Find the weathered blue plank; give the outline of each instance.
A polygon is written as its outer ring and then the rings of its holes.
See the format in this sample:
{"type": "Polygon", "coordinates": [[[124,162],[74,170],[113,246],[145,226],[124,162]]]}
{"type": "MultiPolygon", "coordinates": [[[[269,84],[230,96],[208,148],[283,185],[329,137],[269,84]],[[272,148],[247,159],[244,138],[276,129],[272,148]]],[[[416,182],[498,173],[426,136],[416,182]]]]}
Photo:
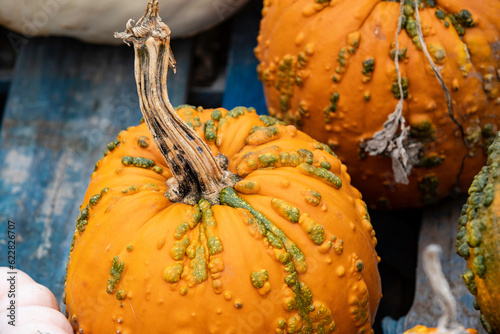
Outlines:
{"type": "Polygon", "coordinates": [[[15,54],[15,50],[7,37],[8,31],[0,26],[0,120],[3,112],[4,104],[10,84],[12,75],[12,69],[14,62],[15,54]]]}
{"type": "Polygon", "coordinates": [[[397,321],[389,317],[385,317],[382,321],[382,329],[384,334],[400,334],[405,332],[404,327],[405,319],[407,318],[403,317],[401,318],[397,321]]]}
{"type": "MultiPolygon", "coordinates": [[[[20,52],[16,65],[0,134],[0,194],[0,244],[5,244],[7,219],[15,222],[17,237],[17,268],[26,272],[40,283],[50,288],[59,300],[62,296],[65,267],[77,214],[95,162],[99,159],[107,143],[116,137],[120,130],[139,123],[141,117],[133,72],[134,50],[126,46],[118,47],[89,45],[71,39],[53,38],[45,39],[32,39],[20,52]]],[[[173,42],[176,57],[181,59],[176,75],[170,75],[168,83],[172,104],[181,104],[185,102],[191,45],[190,39],[173,42]]],[[[6,258],[2,257],[1,265],[6,265],[6,258]]]]}
{"type": "Polygon", "coordinates": [[[262,2],[258,1],[251,1],[232,19],[230,47],[228,60],[226,89],[224,93],[222,106],[227,109],[231,109],[237,106],[241,106],[254,107],[259,114],[268,114],[265,102],[262,83],[258,79],[256,70],[258,62],[254,55],[253,50],[257,43],[256,39],[258,34],[261,15],[262,2]]]}

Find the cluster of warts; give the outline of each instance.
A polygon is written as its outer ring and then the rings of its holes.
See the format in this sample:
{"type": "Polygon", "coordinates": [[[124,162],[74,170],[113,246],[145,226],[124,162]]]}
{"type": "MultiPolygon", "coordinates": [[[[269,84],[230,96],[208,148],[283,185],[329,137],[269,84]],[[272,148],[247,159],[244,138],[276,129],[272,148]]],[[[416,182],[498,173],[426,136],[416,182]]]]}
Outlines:
{"type": "MultiPolygon", "coordinates": [[[[276,64],[265,69],[261,63],[257,70],[259,79],[267,86],[274,86],[279,92],[279,113],[287,124],[292,124],[298,126],[302,125],[302,118],[308,116],[308,109],[305,103],[300,103],[300,107],[297,114],[292,115],[290,112],[290,100],[293,95],[295,87],[302,87],[309,76],[306,70],[307,65],[314,53],[314,49],[312,44],[308,44],[304,49],[297,54],[297,56],[286,55],[276,64]]],[[[270,113],[273,117],[278,115],[270,113]]]]}
{"type": "Polygon", "coordinates": [[[471,123],[465,130],[465,136],[469,145],[469,156],[475,156],[478,152],[480,148],[486,157],[489,147],[492,143],[498,130],[496,125],[491,123],[487,123],[482,127],[476,123],[471,123]]]}
{"type": "MultiPolygon", "coordinates": [[[[454,11],[447,11],[440,7],[438,1],[430,0],[404,0],[402,23],[403,34],[407,34],[414,46],[400,46],[398,52],[398,61],[408,62],[410,54],[408,51],[413,47],[422,50],[417,32],[415,1],[420,9],[434,14],[436,24],[444,26],[452,35],[456,34],[463,39],[468,30],[478,25],[471,12],[465,8],[454,11]]],[[[324,127],[326,131],[338,131],[338,122],[342,123],[345,113],[341,81],[362,42],[359,30],[346,35],[345,45],[338,50],[336,63],[333,67],[332,84],[328,98],[318,111],[323,112],[324,127]]],[[[312,102],[294,99],[292,111],[291,103],[294,90],[282,91],[283,85],[277,85],[277,69],[279,69],[277,57],[265,65],[263,61],[259,66],[259,77],[266,86],[276,85],[280,95],[280,112],[270,107],[270,113],[284,119],[287,124],[301,125],[302,118],[308,117],[312,102]]],[[[435,140],[435,134],[426,134],[418,129],[419,124],[411,124],[414,139],[423,144],[424,148],[419,154],[416,168],[431,170],[444,164],[448,156],[443,153],[433,150],[434,144],[425,145],[435,140]]],[[[443,66],[447,60],[457,62],[461,76],[466,79],[473,67],[465,42],[458,46],[460,50],[456,60],[450,58],[442,43],[436,41],[427,44],[427,49],[437,66],[443,66]]],[[[471,124],[465,128],[470,156],[475,156],[479,152],[486,152],[493,139],[497,128],[489,124],[471,124]]],[[[287,72],[283,66],[281,77],[288,78],[291,87],[298,93],[306,80],[299,80],[299,84],[293,85],[293,77],[299,72],[297,69],[299,64],[307,70],[312,58],[303,53],[294,55],[288,54],[279,60],[279,64],[291,64],[288,68],[297,70],[287,72]]],[[[417,181],[422,203],[433,203],[440,197],[440,181],[435,173],[427,173],[417,181]]],[[[384,63],[383,57],[368,54],[361,59],[360,75],[363,84],[371,81],[377,67],[384,63]]],[[[394,74],[392,81],[387,87],[394,99],[412,99],[409,74],[402,74],[402,94],[399,89],[397,76],[394,74]]],[[[497,83],[499,75],[495,69],[491,69],[488,73],[482,72],[483,89],[489,99],[499,101],[497,83]]],[[[362,99],[368,104],[374,97],[367,87],[362,93],[362,99]]],[[[332,137],[327,141],[331,147],[337,149],[340,144],[338,137],[332,137]]],[[[454,78],[450,86],[454,92],[460,89],[460,78],[454,78]]],[[[302,31],[297,34],[296,41],[297,46],[304,40],[312,50],[313,44],[306,39],[300,38],[302,31]]],[[[262,167],[257,156],[245,169],[262,167]]],[[[395,61],[396,53],[394,41],[389,50],[389,58],[395,61]]],[[[280,160],[275,154],[261,157],[264,162],[280,160]]],[[[428,22],[423,22],[423,34],[427,33],[428,22]]],[[[315,1],[318,3],[336,6],[329,1],[315,1]]],[[[359,152],[361,158],[367,157],[362,148],[359,152]]]]}
{"type": "MultiPolygon", "coordinates": [[[[470,12],[465,8],[454,14],[448,13],[436,6],[436,1],[432,0],[417,0],[419,9],[423,9],[426,7],[435,8],[435,15],[443,24],[447,28],[453,26],[459,36],[463,36],[466,32],[466,28],[470,28],[475,26],[475,23],[470,12]]],[[[402,21],[402,28],[405,29],[409,37],[412,38],[413,43],[421,50],[421,46],[417,36],[417,26],[414,15],[415,0],[404,0],[404,11],[402,21]]],[[[399,2],[394,0],[384,0],[382,1],[399,2]]]]}
{"type": "MultiPolygon", "coordinates": [[[[284,232],[266,217],[237,195],[236,191],[230,188],[225,188],[221,194],[221,203],[238,209],[244,223],[258,234],[266,246],[272,249],[278,262],[282,264],[286,276],[284,280],[288,287],[293,291],[294,297],[285,298],[284,303],[285,310],[291,312],[297,312],[286,320],[285,318],[278,319],[276,332],[282,334],[286,328],[287,333],[330,333],[334,331],[335,325],[330,310],[320,302],[313,302],[313,297],[311,291],[304,282],[300,282],[299,275],[307,270],[307,265],[304,255],[294,242],[287,238],[284,232]]],[[[313,221],[306,225],[300,220],[308,214],[301,215],[299,209],[280,199],[272,199],[272,206],[280,215],[292,223],[300,223],[304,229],[309,231],[311,239],[317,246],[324,243],[325,235],[324,228],[320,227],[316,233],[314,226],[320,226],[313,221]],[[316,241],[314,234],[318,234],[318,236],[323,242],[316,241]]],[[[253,272],[250,278],[252,283],[262,296],[268,294],[271,286],[266,284],[269,278],[266,270],[258,272],[253,272]]]]}
{"type": "MultiPolygon", "coordinates": [[[[280,60],[274,60],[267,66],[261,63],[258,69],[259,78],[267,86],[274,86],[279,92],[279,111],[270,107],[270,113],[274,116],[284,119],[287,124],[301,125],[301,119],[309,115],[307,102],[303,100],[297,102],[297,110],[291,110],[290,101],[293,95],[294,87],[301,87],[305,80],[300,75],[307,66],[312,55],[313,45],[309,43],[305,49],[294,56],[287,54],[280,60]]],[[[474,27],[475,23],[470,12],[466,8],[454,13],[448,13],[437,6],[436,1],[430,0],[416,0],[420,9],[428,8],[434,11],[436,16],[445,27],[452,27],[462,37],[468,28],[474,27]]],[[[337,64],[334,68],[332,79],[335,84],[340,82],[350,63],[351,58],[359,47],[361,42],[360,31],[355,31],[347,35],[346,45],[339,50],[337,57],[337,64]]],[[[421,46],[417,34],[417,26],[414,9],[415,2],[411,0],[405,0],[402,21],[402,28],[414,43],[417,48],[421,50],[421,46]]],[[[331,128],[328,124],[332,123],[332,118],[338,108],[338,102],[341,97],[338,90],[332,89],[329,102],[323,109],[325,126],[331,128]]],[[[371,81],[373,73],[376,67],[376,58],[368,56],[362,60],[361,76],[363,84],[371,81]]],[[[440,43],[428,44],[429,52],[437,64],[443,64],[446,57],[446,51],[440,43]]],[[[400,93],[397,81],[397,76],[394,76],[392,86],[389,87],[395,99],[400,99],[400,93]]],[[[403,76],[402,80],[403,92],[403,97],[407,99],[410,95],[408,90],[409,84],[408,78],[403,76]]],[[[402,47],[399,51],[399,60],[408,58],[407,47],[402,47]]],[[[372,97],[370,91],[364,91],[362,100],[369,102],[372,97]]],[[[461,69],[466,77],[471,64],[461,64],[461,69]]],[[[393,42],[388,54],[393,60],[396,54],[393,42]]],[[[322,0],[315,2],[327,5],[331,2],[322,0]]],[[[458,85],[453,86],[458,90],[458,85]]],[[[394,0],[384,0],[398,2],[394,0]]]]}

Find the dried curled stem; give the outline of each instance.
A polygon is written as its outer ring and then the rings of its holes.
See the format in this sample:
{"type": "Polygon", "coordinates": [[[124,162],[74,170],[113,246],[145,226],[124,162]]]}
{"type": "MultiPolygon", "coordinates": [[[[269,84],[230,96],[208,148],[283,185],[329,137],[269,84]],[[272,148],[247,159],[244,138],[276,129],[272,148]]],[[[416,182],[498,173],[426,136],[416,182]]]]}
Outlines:
{"type": "Polygon", "coordinates": [[[439,256],[442,250],[440,246],[436,244],[431,244],[424,249],[423,256],[423,266],[433,291],[438,301],[443,313],[438,322],[438,333],[443,334],[467,334],[467,332],[461,325],[456,322],[457,311],[456,310],[456,302],[451,292],[450,287],[442,271],[439,256]]]}
{"type": "MultiPolygon", "coordinates": [[[[396,45],[395,64],[396,70],[398,77],[398,87],[400,94],[400,98],[394,112],[390,114],[382,129],[374,134],[374,136],[363,145],[364,150],[370,155],[383,155],[391,157],[393,170],[396,183],[409,184],[408,178],[414,165],[419,162],[418,153],[424,147],[419,143],[411,139],[409,135],[409,127],[404,126],[406,122],[402,112],[404,99],[401,78],[401,72],[399,66],[399,45],[398,36],[401,31],[401,27],[405,1],[400,1],[400,12],[395,40],[396,45]]],[[[418,5],[418,1],[414,1],[417,31],[417,35],[424,54],[434,73],[444,93],[446,99],[449,116],[452,120],[460,129],[466,147],[469,147],[465,137],[462,125],[455,119],[453,111],[451,95],[438,68],[429,53],[422,32],[418,5]]],[[[463,168],[465,157],[462,160],[461,170],[457,178],[457,182],[463,168]]]]}
{"type": "Polygon", "coordinates": [[[409,136],[409,127],[405,126],[406,121],[402,113],[403,107],[404,97],[401,72],[399,66],[399,45],[398,36],[401,31],[404,8],[404,1],[400,1],[400,12],[395,39],[395,65],[398,78],[398,86],[400,97],[394,112],[389,115],[387,121],[383,124],[383,129],[375,133],[372,138],[362,145],[364,149],[370,156],[383,155],[391,157],[394,176],[396,183],[407,184],[409,183],[408,177],[414,165],[418,163],[418,155],[423,145],[412,140],[409,136]]]}
{"type": "Polygon", "coordinates": [[[167,89],[167,76],[169,67],[175,70],[175,60],[170,45],[170,29],[161,19],[158,15],[159,9],[158,0],[149,0],[144,16],[136,23],[132,20],[128,21],[125,32],[115,33],[115,37],[123,39],[127,44],[133,43],[135,51],[135,74],[141,109],[146,123],[156,145],[164,157],[173,177],[167,180],[168,191],[165,196],[172,202],[183,202],[187,204],[196,204],[201,197],[214,204],[219,202],[219,192],[224,188],[235,184],[237,178],[227,170],[228,160],[223,156],[214,157],[210,149],[194,130],[189,127],[179,116],[169,101],[167,89]]]}
{"type": "Polygon", "coordinates": [[[157,0],[153,0],[148,2],[146,10],[144,14],[136,24],[134,19],[129,19],[126,25],[126,30],[120,33],[116,32],[115,34],[115,38],[122,39],[127,43],[132,42],[136,39],[145,39],[151,36],[159,39],[165,41],[170,38],[170,30],[168,26],[161,22],[161,18],[159,16],[159,5],[157,0]]]}

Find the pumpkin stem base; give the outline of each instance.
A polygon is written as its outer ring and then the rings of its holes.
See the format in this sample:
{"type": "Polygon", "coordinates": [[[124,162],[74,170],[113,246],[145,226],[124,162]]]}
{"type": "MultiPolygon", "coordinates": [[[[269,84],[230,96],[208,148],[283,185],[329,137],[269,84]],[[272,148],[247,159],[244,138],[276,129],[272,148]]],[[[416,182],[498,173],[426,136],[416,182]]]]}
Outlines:
{"type": "Polygon", "coordinates": [[[219,193],[223,188],[233,186],[237,181],[237,177],[227,170],[228,159],[221,155],[214,157],[209,147],[196,132],[183,121],[169,101],[167,89],[167,79],[168,69],[172,68],[175,73],[175,59],[170,47],[170,28],[162,22],[158,15],[159,11],[158,0],[149,0],[144,16],[135,25],[133,20],[129,20],[126,26],[126,31],[119,33],[115,33],[115,37],[123,39],[126,44],[133,43],[135,51],[135,74],[141,110],[145,121],[156,145],[162,154],[173,176],[167,182],[168,190],[165,196],[172,202],[183,202],[191,205],[195,204],[202,198],[213,204],[219,203],[219,193]]]}

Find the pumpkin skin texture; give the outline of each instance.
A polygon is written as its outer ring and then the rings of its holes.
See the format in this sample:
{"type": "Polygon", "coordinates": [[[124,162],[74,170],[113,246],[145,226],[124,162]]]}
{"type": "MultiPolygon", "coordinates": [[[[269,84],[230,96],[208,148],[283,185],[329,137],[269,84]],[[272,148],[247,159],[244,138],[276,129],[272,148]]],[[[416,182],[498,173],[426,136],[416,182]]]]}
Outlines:
{"type": "MultiPolygon", "coordinates": [[[[428,328],[422,325],[417,325],[417,326],[411,329],[404,332],[404,334],[429,334],[434,333],[438,334],[439,333],[438,328],[428,328]]],[[[470,334],[477,334],[477,331],[474,329],[467,329],[466,331],[470,334]]]]}
{"type": "Polygon", "coordinates": [[[418,162],[411,171],[408,184],[395,183],[390,156],[369,156],[362,147],[383,125],[395,108],[399,98],[394,58],[394,45],[400,8],[399,2],[374,0],[337,1],[289,0],[265,0],[256,53],[259,60],[258,73],[263,85],[270,115],[283,119],[289,124],[294,124],[321,142],[328,143],[347,166],[356,186],[369,206],[380,209],[418,207],[434,202],[448,195],[456,186],[464,192],[485,161],[485,152],[498,128],[499,81],[498,77],[499,57],[500,1],[478,1],[448,0],[422,1],[419,11],[425,41],[431,56],[441,71],[446,85],[451,92],[455,117],[462,125],[471,149],[467,150],[458,127],[449,116],[444,93],[424,54],[416,36],[413,4],[405,4],[404,22],[408,22],[399,35],[400,61],[404,95],[403,112],[412,140],[423,145],[418,162]],[[460,174],[461,162],[466,155],[464,169],[460,174]]]}
{"type": "Polygon", "coordinates": [[[166,181],[170,173],[145,124],[122,131],[105,157],[97,163],[85,196],[68,265],[66,288],[67,313],[74,329],[88,334],[121,331],[125,333],[163,333],[167,327],[169,333],[292,333],[292,327],[299,328],[301,321],[294,300],[306,300],[310,308],[309,319],[317,326],[323,319],[326,334],[336,327],[335,332],[343,333],[369,331],[381,296],[380,280],[377,267],[378,258],[374,250],[376,239],[361,195],[351,184],[346,168],[328,149],[294,127],[276,124],[269,117],[258,116],[252,109],[240,108],[229,111],[220,108],[213,110],[183,106],[176,111],[187,122],[191,122],[200,136],[205,139],[210,119],[218,129],[215,140],[207,142],[213,154],[222,153],[229,158],[229,170],[242,178],[230,192],[234,192],[284,233],[288,241],[300,249],[305,259],[297,259],[295,266],[302,272],[296,276],[302,285],[303,296],[299,299],[287,284],[295,275],[289,252],[271,245],[271,231],[266,238],[261,233],[263,228],[248,210],[227,205],[214,205],[200,217],[199,207],[169,202],[164,195],[166,181]],[[318,177],[302,172],[308,159],[312,159],[312,167],[330,166],[329,171],[337,175],[343,184],[338,188],[318,177]],[[105,292],[114,256],[125,265],[111,293],[105,292]],[[207,243],[200,241],[204,233],[218,238],[222,246],[209,256],[207,243]],[[125,156],[152,160],[148,168],[123,164],[125,156]],[[290,152],[289,162],[275,161],[273,154],[285,155],[290,152]],[[184,266],[182,272],[173,273],[176,265],[184,266]]]}
{"type": "Polygon", "coordinates": [[[5,334],[16,334],[20,333],[33,334],[38,333],[69,334],[73,333],[71,326],[68,321],[59,310],[59,306],[52,292],[47,288],[37,283],[28,275],[22,271],[16,269],[14,277],[16,287],[13,292],[9,279],[13,276],[10,269],[6,267],[0,267],[0,311],[0,316],[2,320],[0,322],[0,333],[5,334]],[[10,312],[8,308],[11,304],[11,300],[15,300],[15,319],[9,318],[10,312]],[[14,321],[15,326],[9,324],[10,321],[14,321]],[[10,295],[15,294],[15,299],[10,295]]]}
{"type": "Polygon", "coordinates": [[[469,198],[462,210],[462,215],[459,222],[460,226],[456,245],[458,254],[467,260],[467,268],[462,276],[469,291],[475,296],[474,307],[481,311],[481,322],[488,333],[500,333],[500,294],[499,290],[500,270],[500,243],[499,238],[500,226],[499,222],[500,216],[499,175],[500,153],[500,138],[497,133],[497,137],[489,149],[489,155],[487,163],[474,179],[469,191],[469,198]]]}
{"type": "MultiPolygon", "coordinates": [[[[72,37],[91,43],[108,44],[119,44],[120,42],[113,37],[113,33],[120,30],[125,22],[137,13],[142,11],[145,1],[127,0],[108,0],[100,1],[78,0],[55,0],[40,2],[36,2],[28,0],[0,0],[0,24],[11,30],[26,36],[41,36],[52,35],[72,37]],[[106,19],[92,19],[97,17],[106,19]]],[[[246,3],[246,0],[233,1],[229,3],[224,0],[167,0],[162,2],[161,17],[168,22],[174,33],[174,37],[188,37],[218,24],[223,20],[229,17],[246,3]]]]}

